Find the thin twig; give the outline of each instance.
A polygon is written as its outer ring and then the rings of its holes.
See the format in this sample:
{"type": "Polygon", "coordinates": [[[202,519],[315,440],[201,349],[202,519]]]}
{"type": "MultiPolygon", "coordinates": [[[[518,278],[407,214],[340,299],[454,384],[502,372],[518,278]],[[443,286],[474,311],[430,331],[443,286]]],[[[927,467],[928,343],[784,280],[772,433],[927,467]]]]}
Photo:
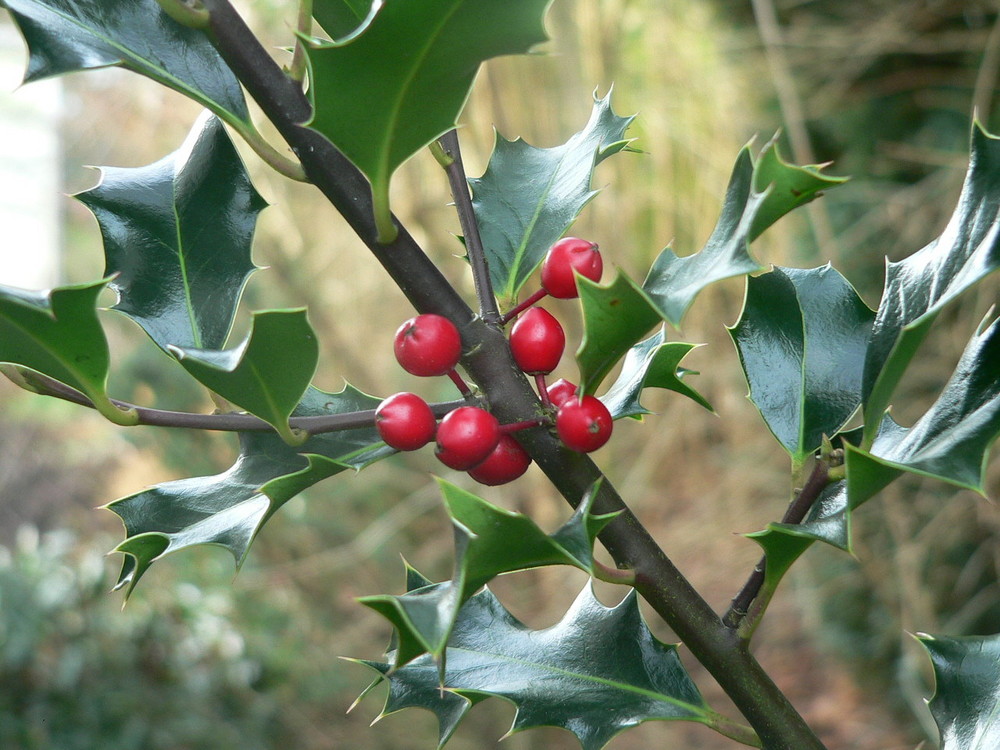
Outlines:
{"type": "Polygon", "coordinates": [[[487,260],[472,202],[467,179],[462,159],[457,131],[452,129],[438,140],[451,161],[445,167],[462,230],[466,249],[471,267],[476,291],[480,307],[480,315],[488,324],[499,324],[501,318],[493,289],[487,260]]]}
{"type": "Polygon", "coordinates": [[[312,22],[313,0],[299,0],[299,5],[297,21],[297,33],[293,56],[289,69],[289,76],[301,84],[305,82],[307,67],[307,56],[304,38],[309,36],[312,32],[312,22]]]}
{"type": "MultiPolygon", "coordinates": [[[[794,525],[802,522],[813,505],[829,482],[829,468],[826,460],[817,460],[812,472],[802,489],[798,492],[782,518],[782,523],[794,525]]],[[[765,581],[766,573],[766,554],[758,562],[741,590],[733,599],[731,605],[723,618],[726,627],[737,629],[747,616],[751,605],[758,596],[765,581]]]]}
{"type": "MultiPolygon", "coordinates": [[[[145,407],[110,398],[112,403],[121,408],[134,410],[138,416],[138,425],[230,432],[275,432],[274,427],[266,421],[247,413],[220,413],[210,414],[183,412],[145,407]]],[[[375,409],[329,415],[302,417],[291,417],[289,423],[292,430],[300,430],[312,435],[369,427],[373,427],[375,422],[375,409]]],[[[94,409],[94,404],[87,396],[60,382],[43,375],[32,373],[29,382],[40,394],[54,397],[94,409]]],[[[438,418],[467,403],[464,399],[430,404],[433,414],[438,418]]]]}

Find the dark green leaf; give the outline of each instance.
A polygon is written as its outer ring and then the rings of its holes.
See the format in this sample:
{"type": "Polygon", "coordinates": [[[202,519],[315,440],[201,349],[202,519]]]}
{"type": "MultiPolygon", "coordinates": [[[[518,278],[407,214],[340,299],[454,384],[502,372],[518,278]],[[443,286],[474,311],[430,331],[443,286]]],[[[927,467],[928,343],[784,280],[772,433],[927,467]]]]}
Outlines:
{"type": "Polygon", "coordinates": [[[1000,433],[1000,320],[978,331],[969,342],[951,378],[936,401],[912,428],[902,428],[886,414],[870,449],[848,448],[847,459],[849,495],[852,509],[867,500],[903,471],[929,476],[982,493],[987,455],[990,447],[1000,433]]]}
{"type": "Polygon", "coordinates": [[[845,440],[847,479],[828,486],[802,525],[770,524],[767,530],[751,536],[761,543],[768,555],[768,580],[775,583],[806,546],[801,540],[819,540],[848,551],[852,548],[852,512],[903,473],[910,472],[942,480],[958,486],[982,492],[988,450],[1000,432],[1000,320],[995,322],[972,337],[952,377],[937,400],[912,428],[901,427],[886,413],[872,447],[867,451],[845,440]]]}
{"type": "Polygon", "coordinates": [[[614,418],[635,417],[652,413],[639,402],[643,389],[651,387],[668,389],[685,395],[712,412],[712,406],[692,388],[682,381],[682,376],[690,372],[680,367],[680,362],[697,345],[680,342],[665,342],[666,334],[662,328],[652,336],[632,347],[625,356],[620,375],[616,381],[601,399],[614,418]]]}
{"type": "Polygon", "coordinates": [[[249,116],[239,83],[203,32],[179,24],[163,12],[155,0],[117,0],[110,2],[95,0],[4,0],[28,45],[30,55],[25,78],[26,82],[75,71],[113,66],[121,66],[146,76],[193,99],[228,121],[249,122],[249,116]]]}
{"type": "Polygon", "coordinates": [[[366,21],[371,19],[381,7],[381,0],[373,6],[373,0],[313,0],[313,17],[333,39],[340,40],[354,33],[359,33],[366,21]]]}
{"type": "MultiPolygon", "coordinates": [[[[126,554],[118,585],[130,593],[142,575],[154,561],[171,552],[198,544],[222,545],[232,553],[238,564],[242,563],[253,539],[267,520],[288,500],[316,482],[339,471],[364,465],[394,452],[383,445],[374,427],[316,435],[294,450],[275,435],[268,433],[240,433],[240,453],[233,466],[222,474],[167,482],[111,503],[107,507],[122,518],[128,538],[115,549],[126,554]],[[312,470],[313,462],[325,458],[320,470],[312,470]]],[[[348,386],[340,393],[327,393],[311,387],[294,411],[294,416],[317,416],[339,414],[374,408],[380,401],[348,386]]]]}
{"type": "Polygon", "coordinates": [[[737,347],[750,390],[750,398],[779,442],[799,464],[820,446],[824,436],[834,436],[860,405],[862,372],[873,314],[846,280],[828,265],[808,270],[775,267],[770,273],[748,279],[745,306],[738,324],[730,330],[737,347]]]}
{"type": "Polygon", "coordinates": [[[655,325],[661,321],[661,316],[640,287],[619,270],[614,280],[606,284],[599,284],[578,276],[578,286],[584,321],[584,336],[576,353],[576,357],[580,372],[580,386],[584,393],[594,393],[602,381],[623,356],[655,325]]]}
{"type": "Polygon", "coordinates": [[[655,261],[643,285],[644,290],[666,320],[677,326],[699,292],[716,281],[757,271],[763,266],[749,255],[748,244],[783,215],[814,198],[822,188],[840,184],[844,179],[823,176],[815,166],[799,167],[789,165],[781,160],[773,141],[765,146],[756,165],[748,146],[741,151],[730,179],[720,218],[706,244],[699,253],[679,258],[670,247],[666,248],[655,261]]]}
{"type": "Polygon", "coordinates": [[[44,292],[37,292],[0,286],[0,362],[27,367],[68,385],[86,395],[106,418],[120,424],[136,424],[136,415],[118,408],[110,401],[106,391],[110,360],[107,342],[97,316],[96,300],[107,284],[106,279],[95,283],[62,287],[44,292]]]}
{"type": "Polygon", "coordinates": [[[527,516],[499,508],[472,494],[444,481],[439,481],[454,528],[456,551],[455,570],[452,580],[423,587],[399,596],[386,595],[366,597],[359,600],[389,619],[395,628],[399,645],[397,663],[401,664],[427,652],[437,659],[443,652],[459,609],[480,587],[499,574],[549,565],[570,565],[589,572],[593,564],[592,549],[597,533],[611,520],[613,516],[590,516],[589,509],[595,493],[589,493],[569,521],[552,535],[547,535],[527,516]]]}
{"type": "Polygon", "coordinates": [[[921,634],[917,638],[927,651],[933,664],[936,684],[935,694],[929,705],[940,732],[942,750],[993,750],[1000,746],[1000,635],[959,637],[938,636],[921,634]]]}
{"type": "Polygon", "coordinates": [[[864,371],[866,446],[871,444],[896,386],[939,312],[948,304],[1000,266],[1000,140],[984,130],[977,122],[972,133],[970,164],[956,209],[942,234],[922,249],[900,262],[887,264],[885,289],[875,320],[871,344],[864,371]]]}
{"type": "Polygon", "coordinates": [[[481,62],[492,57],[525,52],[546,38],[542,21],[549,0],[429,0],[388,0],[363,32],[344,43],[311,49],[315,113],[310,125],[334,143],[372,182],[376,221],[384,233],[389,223],[388,188],[391,175],[406,159],[455,126],[481,62]]]}
{"type": "Polygon", "coordinates": [[[602,99],[595,100],[591,116],[586,126],[563,145],[551,148],[534,147],[519,139],[510,142],[498,133],[488,167],[482,177],[469,180],[473,193],[473,203],[487,255],[494,290],[502,299],[512,300],[553,243],[560,238],[586,205],[597,193],[591,189],[592,174],[597,164],[626,147],[625,132],[633,117],[618,117],[611,108],[610,93],[602,99]]]}
{"type": "Polygon", "coordinates": [[[120,300],[114,307],[139,323],[158,346],[166,350],[168,346],[217,349],[225,344],[246,279],[255,267],[251,261],[251,242],[257,215],[265,204],[253,187],[241,161],[220,120],[210,115],[198,121],[180,150],[151,165],[138,168],[103,168],[100,185],[77,196],[97,217],[104,240],[107,275],[120,300]]]}
{"type": "Polygon", "coordinates": [[[305,310],[254,312],[252,330],[247,339],[234,349],[221,350],[169,347],[180,362],[197,380],[229,401],[268,422],[290,445],[302,442],[289,428],[288,418],[306,390],[317,366],[318,348],[316,337],[306,318],[305,310]]]}
{"type": "Polygon", "coordinates": [[[598,750],[619,732],[648,720],[686,720],[715,725],[721,718],[709,708],[678,658],[676,647],[656,640],[642,620],[634,590],[614,609],[599,603],[588,585],[561,622],[546,630],[532,631],[514,618],[486,588],[463,605],[449,642],[442,692],[438,665],[427,655],[396,668],[394,652],[389,654],[390,663],[364,662],[389,682],[389,693],[382,716],[412,706],[435,712],[439,720],[441,745],[446,742],[471,705],[493,695],[512,702],[517,708],[511,732],[542,726],[558,726],[575,733],[584,750],[598,750]]]}

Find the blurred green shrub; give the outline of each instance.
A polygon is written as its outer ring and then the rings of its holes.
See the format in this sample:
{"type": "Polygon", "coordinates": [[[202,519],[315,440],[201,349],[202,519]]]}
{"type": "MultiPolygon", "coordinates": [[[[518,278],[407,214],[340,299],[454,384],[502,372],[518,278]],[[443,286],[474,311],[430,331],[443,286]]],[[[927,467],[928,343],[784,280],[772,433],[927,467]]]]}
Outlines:
{"type": "Polygon", "coordinates": [[[122,613],[115,597],[108,597],[106,560],[98,547],[80,544],[72,534],[64,531],[40,534],[32,527],[21,527],[13,547],[0,547],[0,746],[8,750],[190,750],[238,747],[248,750],[271,747],[284,738],[276,700],[256,688],[267,666],[249,656],[243,637],[233,618],[231,599],[188,583],[163,582],[154,598],[137,598],[122,613]]]}

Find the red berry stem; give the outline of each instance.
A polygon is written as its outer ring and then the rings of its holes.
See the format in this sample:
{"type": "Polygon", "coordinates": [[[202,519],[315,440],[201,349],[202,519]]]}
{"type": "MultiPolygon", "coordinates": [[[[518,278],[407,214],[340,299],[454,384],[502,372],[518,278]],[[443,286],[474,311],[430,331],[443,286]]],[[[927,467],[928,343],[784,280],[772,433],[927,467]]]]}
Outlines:
{"type": "Polygon", "coordinates": [[[507,434],[526,429],[550,424],[550,420],[540,419],[536,419],[534,420],[528,420],[500,425],[501,434],[507,434]]]}
{"type": "Polygon", "coordinates": [[[502,325],[517,317],[520,313],[536,304],[539,301],[549,294],[545,289],[540,289],[503,315],[499,320],[502,325]]]}
{"type": "Polygon", "coordinates": [[[538,373],[534,376],[538,393],[542,403],[547,409],[553,408],[553,404],[549,396],[544,373],[538,373]]]}
{"type": "Polygon", "coordinates": [[[470,387],[458,372],[453,367],[447,374],[448,376],[456,386],[462,395],[467,399],[472,397],[473,393],[470,387]]]}

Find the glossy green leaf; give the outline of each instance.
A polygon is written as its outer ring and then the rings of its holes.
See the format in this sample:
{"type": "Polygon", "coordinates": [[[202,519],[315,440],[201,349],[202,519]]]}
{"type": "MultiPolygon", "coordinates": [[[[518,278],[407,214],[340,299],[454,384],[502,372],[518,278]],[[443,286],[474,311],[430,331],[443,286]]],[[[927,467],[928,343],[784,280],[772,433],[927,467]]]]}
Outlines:
{"type": "Polygon", "coordinates": [[[387,618],[394,625],[398,646],[397,664],[402,664],[427,652],[437,659],[443,652],[460,607],[483,585],[499,574],[551,565],[570,565],[590,572],[593,562],[592,551],[594,538],[614,516],[593,516],[588,513],[595,493],[589,493],[568,522],[553,534],[547,535],[527,516],[500,508],[443,480],[438,480],[453,524],[456,549],[455,568],[452,580],[422,587],[399,596],[387,595],[365,597],[359,600],[387,618]]]}
{"type": "Polygon", "coordinates": [[[243,343],[233,349],[217,350],[170,347],[184,368],[201,383],[234,404],[268,422],[290,445],[301,442],[300,437],[292,432],[288,424],[288,418],[306,390],[315,371],[318,359],[318,346],[315,334],[307,321],[305,310],[259,312],[254,314],[251,333],[243,343]]]}
{"type": "Polygon", "coordinates": [[[225,344],[245,282],[255,267],[251,261],[251,244],[257,213],[266,205],[253,187],[241,161],[220,120],[206,113],[195,125],[181,149],[152,165],[138,168],[103,168],[101,184],[76,196],[95,214],[103,234],[106,263],[105,273],[119,297],[115,308],[138,322],[160,348],[177,347],[219,349],[225,344]]]}
{"type": "Polygon", "coordinates": [[[313,17],[333,39],[339,40],[359,32],[382,6],[382,0],[373,3],[373,0],[313,0],[313,17]]]}
{"type": "Polygon", "coordinates": [[[880,429],[869,451],[858,447],[852,440],[843,442],[846,453],[846,481],[838,481],[827,487],[803,524],[795,525],[773,523],[763,532],[751,535],[764,547],[769,559],[768,575],[775,583],[806,546],[801,540],[819,540],[848,551],[852,548],[852,512],[905,472],[927,476],[982,493],[988,451],[1000,432],[1000,320],[978,332],[969,343],[953,375],[936,401],[912,428],[901,427],[888,414],[884,415],[880,429]],[[773,555],[776,561],[772,569],[770,561],[773,555]]]}
{"type": "Polygon", "coordinates": [[[29,368],[68,385],[86,395],[106,418],[120,424],[136,424],[136,414],[122,410],[111,402],[106,391],[110,360],[108,344],[97,316],[97,299],[107,284],[107,279],[94,283],[62,287],[39,293],[0,285],[0,362],[29,368]]]}
{"type": "Polygon", "coordinates": [[[509,141],[497,132],[493,153],[483,177],[469,180],[473,194],[473,203],[488,260],[494,290],[501,299],[513,300],[529,276],[542,260],[549,247],[563,235],[585,206],[598,192],[591,189],[592,174],[597,164],[626,147],[625,132],[633,118],[616,116],[611,106],[610,93],[602,99],[595,99],[590,119],[584,128],[562,145],[551,148],[537,148],[520,139],[509,141]]]}
{"type": "Polygon", "coordinates": [[[887,264],[885,288],[875,320],[870,348],[864,371],[866,446],[874,439],[895,388],[940,311],[976,283],[1000,267],[1000,139],[988,133],[977,123],[973,128],[970,163],[956,209],[942,234],[922,249],[900,262],[887,264]]]}
{"type": "Polygon", "coordinates": [[[821,446],[823,437],[836,434],[860,405],[862,371],[874,314],[845,279],[829,265],[809,270],[775,267],[770,273],[748,278],[746,298],[740,320],[730,331],[738,350],[750,391],[748,395],[781,445],[799,463],[821,446]]]}
{"type": "Polygon", "coordinates": [[[169,17],[154,0],[116,0],[112,3],[93,0],[3,0],[26,40],[30,54],[25,78],[26,82],[75,71],[114,66],[122,66],[185,94],[227,120],[249,122],[249,115],[239,82],[218,54],[204,32],[182,25],[169,17]]]}
{"type": "Polygon", "coordinates": [[[1000,746],[1000,635],[955,637],[920,634],[918,639],[930,656],[934,669],[936,688],[929,706],[941,734],[941,750],[993,750],[1000,746]]]}
{"type": "Polygon", "coordinates": [[[698,345],[680,342],[666,342],[666,332],[662,327],[655,334],[633,346],[625,355],[621,372],[616,381],[601,398],[615,419],[626,417],[638,417],[652,413],[641,404],[640,399],[643,389],[653,387],[671,390],[686,396],[710,411],[714,411],[711,406],[701,395],[682,380],[683,376],[692,372],[680,367],[681,360],[698,345]]]}
{"type": "Polygon", "coordinates": [[[763,267],[749,253],[748,244],[783,215],[815,198],[821,189],[835,186],[845,180],[822,175],[817,166],[799,167],[786,164],[778,155],[776,145],[773,141],[765,146],[755,163],[748,146],[741,151],[730,179],[719,220],[702,251],[681,258],[668,246],[655,261],[643,285],[643,289],[666,320],[677,326],[700,291],[716,281],[757,271],[763,267]]]}
{"type": "Polygon", "coordinates": [[[580,375],[580,386],[584,393],[594,393],[608,373],[651,328],[661,321],[661,316],[640,287],[619,269],[614,279],[606,284],[599,284],[578,276],[577,281],[584,323],[584,335],[576,354],[580,375]]]}
{"type": "MultiPolygon", "coordinates": [[[[195,545],[207,544],[223,546],[242,564],[251,543],[266,521],[287,501],[311,485],[339,471],[361,467],[395,452],[383,445],[374,427],[315,435],[298,448],[292,448],[274,434],[258,432],[240,433],[240,454],[231,468],[219,475],[170,481],[110,503],[107,507],[121,517],[128,537],[115,550],[126,554],[118,584],[129,594],[152,563],[169,553],[195,545]]],[[[294,411],[294,416],[318,416],[338,414],[374,408],[380,401],[349,386],[337,394],[310,388],[294,411]]]]}
{"type": "Polygon", "coordinates": [[[561,621],[549,629],[533,631],[514,618],[487,588],[473,597],[462,608],[449,642],[442,691],[437,664],[428,655],[396,667],[396,651],[388,654],[389,663],[363,661],[390,684],[382,716],[413,706],[432,711],[439,718],[440,746],[446,743],[472,704],[494,695],[513,703],[517,710],[510,733],[541,726],[558,726],[573,732],[585,750],[599,750],[621,731],[649,720],[685,720],[715,725],[721,719],[707,704],[680,662],[676,647],[656,640],[642,619],[634,590],[617,607],[609,608],[598,602],[588,584],[561,621]]]}
{"type": "Polygon", "coordinates": [[[389,225],[388,188],[392,173],[412,155],[455,126],[481,63],[492,57],[526,52],[546,38],[542,22],[549,0],[425,0],[421,2],[387,0],[364,31],[345,42],[310,49],[315,110],[311,126],[332,141],[371,181],[377,224],[384,235],[389,225]]]}
{"type": "Polygon", "coordinates": [[[1000,319],[978,331],[967,345],[954,373],[936,401],[912,428],[901,427],[886,414],[870,449],[849,448],[847,455],[848,489],[852,509],[867,500],[903,471],[933,477],[983,494],[986,461],[990,447],[1000,433],[1000,319]]]}

